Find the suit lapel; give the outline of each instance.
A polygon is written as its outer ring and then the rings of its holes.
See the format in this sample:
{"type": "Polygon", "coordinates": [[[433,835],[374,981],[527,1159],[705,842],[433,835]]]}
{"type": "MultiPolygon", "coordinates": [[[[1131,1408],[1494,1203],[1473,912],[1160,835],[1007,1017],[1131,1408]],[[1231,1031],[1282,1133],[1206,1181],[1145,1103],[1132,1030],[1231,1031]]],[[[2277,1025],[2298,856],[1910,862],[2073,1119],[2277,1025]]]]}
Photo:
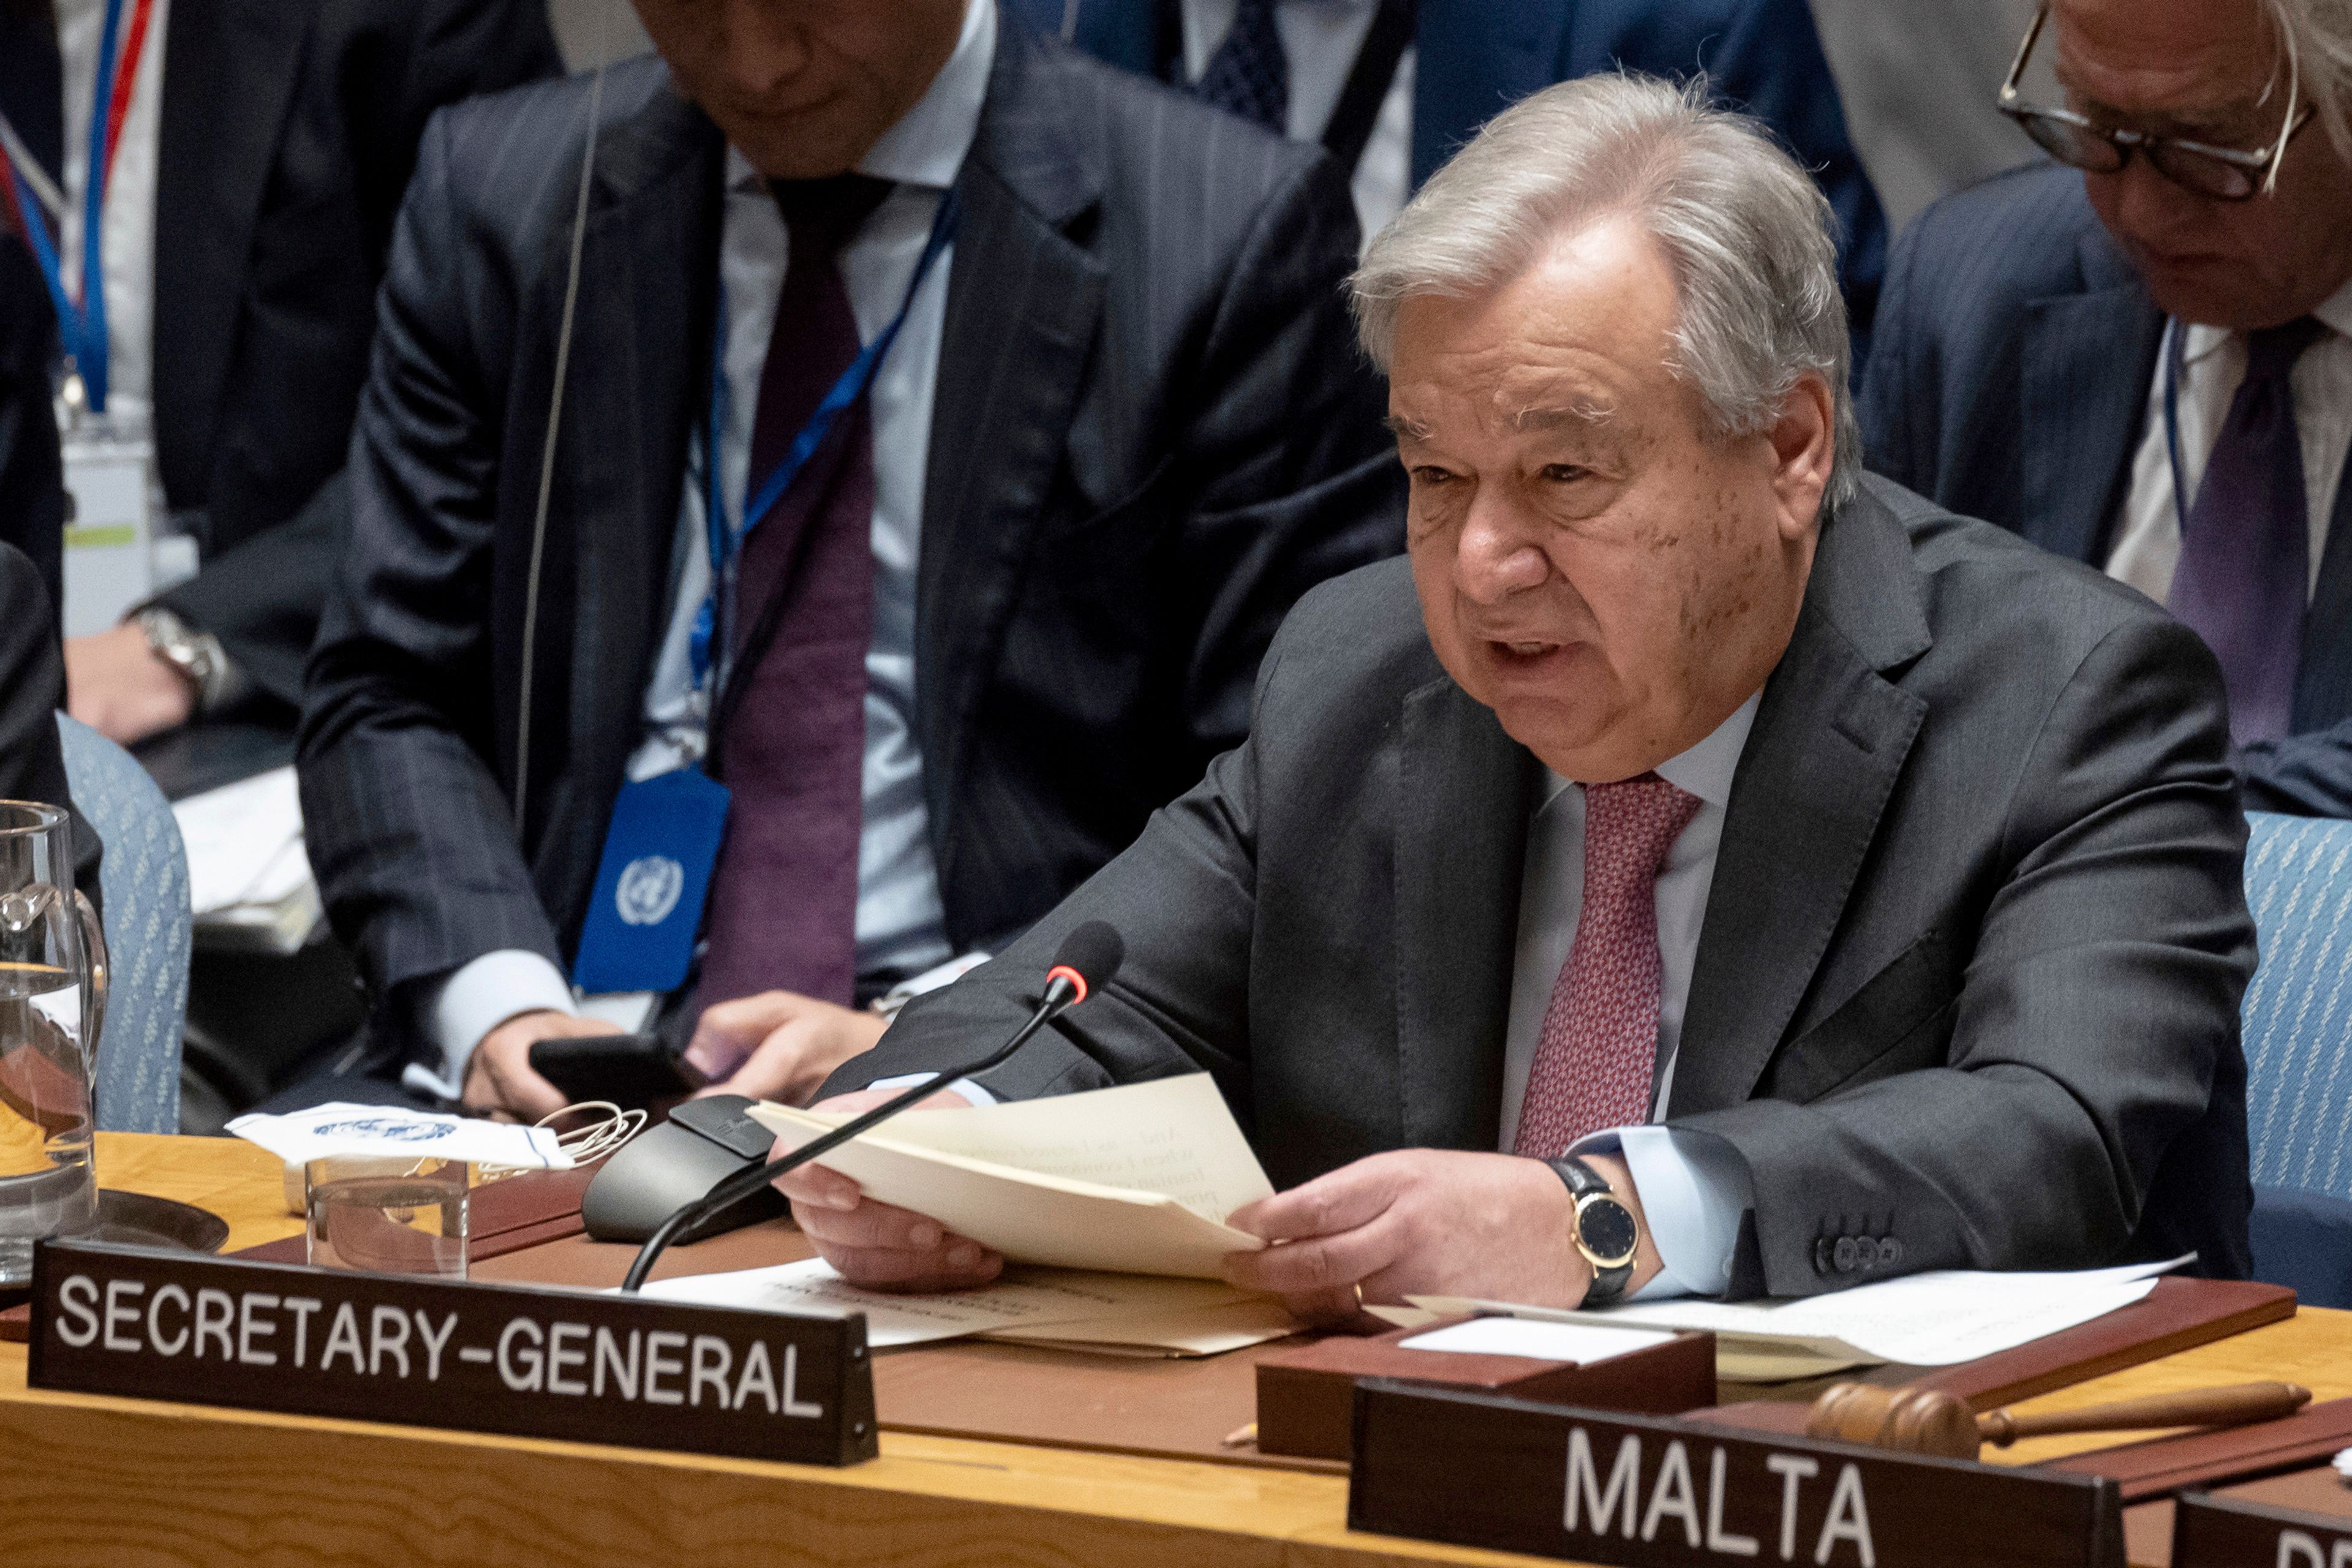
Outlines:
{"type": "Polygon", "coordinates": [[[212,425],[236,339],[247,255],[307,40],[320,7],[268,0],[212,0],[173,7],[167,25],[157,182],[152,389],[159,467],[175,505],[205,492],[215,434],[212,425]]]}
{"type": "Polygon", "coordinates": [[[2339,480],[2323,553],[2320,573],[2306,617],[2291,726],[2295,734],[2333,726],[2352,716],[2352,484],[2339,480]]]}
{"type": "Polygon", "coordinates": [[[1503,1071],[1527,834],[1539,766],[1502,728],[1493,713],[1444,678],[1412,692],[1404,703],[1398,777],[1395,889],[1402,1146],[1493,1150],[1498,1138],[1503,1071]]]}
{"type": "Polygon", "coordinates": [[[1071,134],[1049,77],[1051,64],[1018,28],[1004,28],[977,136],[955,186],[961,211],[952,257],[926,479],[918,574],[917,683],[928,795],[943,886],[952,884],[958,843],[954,808],[973,710],[992,668],[1084,385],[1103,303],[1107,278],[1101,262],[1067,236],[1066,226],[1097,202],[1101,177],[1071,134]]]}
{"type": "Polygon", "coordinates": [[[1495,113],[1557,79],[1575,0],[1514,0],[1507,7],[1490,0],[1420,0],[1416,14],[1416,56],[1412,142],[1412,183],[1416,189],[1495,113]]]}
{"type": "Polygon", "coordinates": [[[1885,507],[1865,492],[1826,526],[1794,637],[1765,689],[1728,803],[1675,1070],[1671,1110],[1677,1117],[1739,1103],[1750,1097],[1822,959],[1927,708],[1879,674],[1924,652],[1929,640],[1906,536],[1885,507]]]}
{"type": "Polygon", "coordinates": [[[2164,320],[2124,259],[2095,224],[2079,247],[2084,290],[2028,302],[2021,378],[2022,513],[2026,538],[2066,558],[2097,565],[2104,558],[2144,420],[2147,397],[2161,337],[2164,320]]]}

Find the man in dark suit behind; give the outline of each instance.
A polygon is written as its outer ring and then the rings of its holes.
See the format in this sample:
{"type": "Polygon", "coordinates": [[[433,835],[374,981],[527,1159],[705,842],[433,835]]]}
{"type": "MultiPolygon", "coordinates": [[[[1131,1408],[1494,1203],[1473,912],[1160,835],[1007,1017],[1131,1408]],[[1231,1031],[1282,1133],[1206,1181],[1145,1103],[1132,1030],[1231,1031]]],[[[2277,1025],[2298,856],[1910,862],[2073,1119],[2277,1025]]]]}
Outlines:
{"type": "MultiPolygon", "coordinates": [[[[2253,960],[2220,682],[2199,640],[2132,592],[1857,471],[1824,204],[1799,168],[1756,131],[1655,84],[1593,77],[1543,91],[1497,118],[1373,244],[1354,285],[1367,347],[1389,370],[1399,455],[1410,477],[1409,562],[1370,566],[1307,597],[1269,651],[1251,735],[1111,865],[992,965],[909,1008],[875,1050],[835,1076],[839,1089],[967,1060],[1028,1015],[1052,950],[1078,921],[1108,920],[1127,942],[1120,973],[975,1087],[1018,1099],[1202,1069],[1213,1075],[1279,1190],[1230,1221],[1280,1246],[1230,1255],[1229,1278],[1324,1313],[1421,1292],[1587,1305],[1639,1289],[1802,1296],[1923,1268],[2070,1268],[2197,1249],[2210,1271],[2243,1272],[2249,1191],[2238,1004],[2253,960]]],[[[994,1261],[815,1166],[783,1180],[803,1226],[842,1271],[863,1283],[970,1283],[994,1261]]]]}
{"type": "MultiPolygon", "coordinates": [[[[171,622],[125,625],[68,642],[72,710],[126,743],[256,691],[289,708],[299,701],[301,674],[333,562],[343,508],[340,480],[374,326],[374,299],[394,221],[426,117],[444,103],[560,71],[542,0],[196,0],[156,7],[121,133],[148,144],[119,151],[108,201],[110,243],[130,234],[152,244],[153,268],[108,301],[113,321],[152,321],[145,342],[118,343],[116,385],[149,409],[165,509],[199,546],[199,574],[153,601],[171,622]],[[206,640],[219,674],[198,687],[160,655],[152,635],[206,640]],[[134,362],[148,368],[126,388],[120,370],[134,362]]],[[[0,0],[0,106],[53,181],[67,184],[60,72],[70,68],[84,86],[96,63],[91,27],[75,29],[62,58],[49,0],[0,0]]],[[[59,587],[53,520],[24,517],[6,534],[45,568],[53,601],[59,587]]]]}
{"type": "Polygon", "coordinates": [[[1872,468],[1956,510],[1999,523],[2058,553],[2095,565],[2168,605],[2216,646],[2229,682],[2237,763],[2249,808],[2352,816],[2352,489],[2340,481],[2352,437],[2352,96],[2341,12],[2295,0],[2062,0],[2049,11],[2061,82],[2089,128],[2011,99],[2030,132],[2076,168],[2039,165],[2001,175],[1927,208],[1896,247],[1860,410],[1872,468]],[[2113,129],[2214,146],[2126,153],[2095,132],[2113,129]],[[2293,68],[2274,16],[2302,30],[2293,68]]]}
{"type": "Polygon", "coordinates": [[[1366,239],[1381,228],[1408,195],[1496,111],[1554,82],[1620,68],[1677,80],[1703,71],[1718,100],[1757,115],[1783,138],[1822,186],[1839,220],[1840,273],[1861,367],[1886,256],[1887,226],[1878,198],[1853,146],[1836,84],[1805,0],[1013,0],[1042,31],[1055,30],[1101,58],[1261,117],[1275,129],[1325,145],[1351,174],[1366,239]]]}
{"type": "Polygon", "coordinates": [[[561,1101],[527,1063],[538,1039],[612,1027],[573,1015],[567,972],[621,891],[591,897],[624,779],[690,784],[697,761],[732,792],[697,969],[661,1004],[698,1068],[746,1092],[804,1093],[883,1026],[862,1004],[905,983],[931,983],[1016,934],[1118,849],[1244,728],[1256,662],[1286,607],[1312,583],[1398,548],[1402,501],[1379,426],[1378,384],[1351,349],[1340,288],[1358,243],[1343,182],[1324,158],[1028,34],[984,0],[909,0],[884,8],[805,0],[721,7],[640,0],[661,58],[452,110],[428,133],[385,285],[383,334],[354,447],[352,542],[313,658],[299,754],[310,849],[330,911],[396,1028],[413,1025],[446,1092],[533,1114],[561,1101]],[[743,545],[709,677],[690,658],[711,566],[823,386],[905,303],[905,327],[871,383],[743,545]],[[588,115],[602,99],[543,549],[533,542],[588,115]],[[866,659],[823,700],[771,685],[845,648],[866,659]],[[723,533],[705,529],[714,383],[723,533]],[[952,243],[928,275],[917,257],[951,190],[952,243]],[[756,582],[782,529],[805,533],[800,563],[756,582]],[[854,730],[862,695],[864,735],[811,731],[837,696],[854,730]],[[828,328],[835,289],[857,318],[828,328]]]}

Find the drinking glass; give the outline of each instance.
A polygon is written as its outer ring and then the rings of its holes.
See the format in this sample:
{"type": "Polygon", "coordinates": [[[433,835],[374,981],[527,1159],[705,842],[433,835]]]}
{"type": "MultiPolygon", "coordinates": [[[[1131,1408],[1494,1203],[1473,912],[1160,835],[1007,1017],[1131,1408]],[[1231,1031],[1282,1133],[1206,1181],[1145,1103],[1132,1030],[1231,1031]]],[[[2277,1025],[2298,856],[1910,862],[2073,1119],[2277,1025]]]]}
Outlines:
{"type": "Polygon", "coordinates": [[[67,812],[37,803],[0,801],[0,1286],[21,1285],[29,1279],[34,1242],[42,1237],[87,1234],[98,1226],[98,1202],[91,1152],[94,1120],[93,1069],[106,996],[106,949],[94,909],[73,886],[73,828],[67,812]]]}
{"type": "Polygon", "coordinates": [[[469,1169],[466,1162],[432,1158],[355,1154],[323,1156],[306,1164],[307,1257],[313,1266],[372,1272],[465,1279],[467,1271],[469,1169]]]}

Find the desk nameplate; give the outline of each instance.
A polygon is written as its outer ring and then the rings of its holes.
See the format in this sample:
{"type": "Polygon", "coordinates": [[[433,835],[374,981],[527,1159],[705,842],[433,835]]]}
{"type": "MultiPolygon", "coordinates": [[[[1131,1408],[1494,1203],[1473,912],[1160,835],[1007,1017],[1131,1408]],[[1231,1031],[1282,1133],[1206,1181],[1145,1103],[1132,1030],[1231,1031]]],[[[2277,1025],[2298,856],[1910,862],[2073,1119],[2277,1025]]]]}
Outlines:
{"type": "Polygon", "coordinates": [[[811,1464],[850,1465],[878,1452],[872,1373],[863,1318],[798,1317],[579,1291],[351,1272],[76,1242],[41,1242],[36,1249],[27,1384],[39,1388],[811,1464]]]}
{"type": "Polygon", "coordinates": [[[1995,1560],[2011,1568],[2123,1568],[2120,1492],[2111,1479],[2051,1475],[1666,1418],[1610,1414],[1370,1378],[1358,1383],[1349,1525],[1362,1531],[1634,1568],[1801,1563],[1822,1568],[1970,1568],[1995,1560]]]}
{"type": "Polygon", "coordinates": [[[2334,1516],[2189,1491],[2179,1497],[2176,1507],[2171,1562],[2174,1568],[2352,1568],[2352,1517],[2334,1516]]]}

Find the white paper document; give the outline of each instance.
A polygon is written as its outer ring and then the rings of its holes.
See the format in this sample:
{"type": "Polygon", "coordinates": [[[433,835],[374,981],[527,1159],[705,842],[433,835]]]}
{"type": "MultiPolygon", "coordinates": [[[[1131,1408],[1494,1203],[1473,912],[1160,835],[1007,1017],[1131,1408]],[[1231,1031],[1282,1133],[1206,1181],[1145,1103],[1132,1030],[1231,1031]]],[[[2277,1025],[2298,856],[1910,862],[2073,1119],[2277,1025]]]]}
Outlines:
{"type": "MultiPolygon", "coordinates": [[[[1208,1074],[1195,1074],[1092,1091],[963,1110],[909,1112],[825,1155],[819,1163],[849,1176],[877,1200],[921,1213],[1016,1261],[1077,1269],[1216,1279],[1223,1254],[1260,1248],[1264,1242],[1222,1223],[1234,1209],[1271,1194],[1271,1185],[1208,1074]]],[[[798,1148],[842,1121],[778,1105],[760,1105],[751,1112],[788,1148],[798,1148]]]]}
{"type": "Polygon", "coordinates": [[[1481,1310],[1532,1320],[1711,1331],[1718,1337],[1718,1374],[1741,1381],[1773,1381],[1882,1363],[1924,1366],[1952,1365],[2032,1342],[2141,1300],[2153,1289],[2156,1277],[2190,1260],[2183,1259],[2077,1272],[1932,1271],[1808,1299],[1734,1302],[1688,1299],[1625,1305],[1595,1312],[1574,1312],[1455,1298],[1412,1297],[1412,1306],[1444,1313],[1481,1310]]]}
{"type": "Polygon", "coordinates": [[[975,1335],[1085,1348],[1132,1349],[1169,1354],[1206,1354],[1296,1332],[1296,1325],[1275,1301],[1208,1281],[1023,1268],[1012,1268],[994,1285],[940,1296],[872,1292],[849,1284],[821,1258],[767,1268],[666,1279],[644,1286],[644,1295],[708,1305],[832,1316],[865,1313],[869,1346],[887,1349],[975,1335]]]}
{"type": "Polygon", "coordinates": [[[172,807],[187,855],[192,910],[207,945],[290,952],[301,947],[320,918],[320,904],[307,855],[294,768],[289,765],[182,800],[172,807]]]}
{"type": "Polygon", "coordinates": [[[1503,1316],[1485,1316],[1452,1324],[1400,1342],[1398,1349],[1460,1353],[1524,1357],[1588,1365],[1672,1341],[1674,1331],[1576,1322],[1558,1322],[1503,1316]]]}

